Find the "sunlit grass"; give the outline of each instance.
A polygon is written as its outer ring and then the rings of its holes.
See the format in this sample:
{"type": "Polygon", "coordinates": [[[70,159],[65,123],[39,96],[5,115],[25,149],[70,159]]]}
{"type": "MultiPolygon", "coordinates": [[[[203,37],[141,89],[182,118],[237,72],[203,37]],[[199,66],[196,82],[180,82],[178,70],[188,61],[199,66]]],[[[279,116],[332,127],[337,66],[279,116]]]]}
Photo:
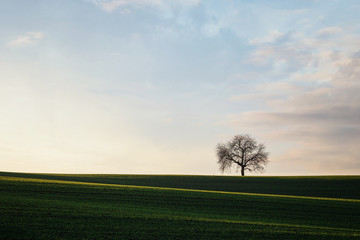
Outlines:
{"type": "Polygon", "coordinates": [[[264,194],[285,195],[329,198],[350,199],[360,199],[360,192],[356,189],[360,189],[360,176],[317,176],[313,177],[309,176],[283,177],[248,177],[226,176],[205,176],[183,175],[121,175],[111,174],[107,175],[101,174],[33,174],[0,172],[0,175],[5,176],[21,177],[41,179],[60,180],[82,182],[128,185],[173,188],[231,192],[256,193],[264,194]]]}
{"type": "Polygon", "coordinates": [[[71,181],[51,180],[45,179],[25,178],[17,177],[6,177],[0,176],[0,180],[14,181],[46,183],[70,184],[82,185],[95,186],[100,186],[116,188],[130,188],[141,189],[164,190],[175,191],[196,192],[211,193],[222,194],[243,195],[256,196],[269,197],[286,198],[309,199],[323,200],[332,201],[343,201],[360,202],[360,199],[355,199],[333,198],[315,197],[299,196],[287,195],[269,194],[249,193],[239,192],[217,191],[206,190],[188,189],[176,188],[156,187],[129,185],[112,184],[98,183],[81,182],[71,181]]]}

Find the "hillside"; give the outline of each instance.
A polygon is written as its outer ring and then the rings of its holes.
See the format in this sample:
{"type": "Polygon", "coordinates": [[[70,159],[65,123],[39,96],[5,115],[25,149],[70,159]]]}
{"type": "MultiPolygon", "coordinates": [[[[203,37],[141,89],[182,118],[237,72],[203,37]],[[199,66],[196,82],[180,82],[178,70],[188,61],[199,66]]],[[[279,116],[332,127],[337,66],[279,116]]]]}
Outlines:
{"type": "Polygon", "coordinates": [[[101,174],[40,174],[20,173],[0,172],[0,176],[7,176],[42,179],[102,183],[126,185],[147,186],[205,190],[237,192],[258,193],[303,196],[341,198],[360,199],[360,176],[318,176],[288,177],[250,177],[230,176],[172,175],[117,175],[111,174],[107,175],[101,174]]]}
{"type": "MultiPolygon", "coordinates": [[[[61,175],[19,175],[7,173],[0,173],[0,236],[4,239],[360,239],[360,200],[353,198],[348,194],[346,198],[312,197],[291,193],[283,196],[260,193],[252,194],[226,191],[218,188],[223,184],[220,180],[227,177],[182,176],[133,176],[125,175],[119,176],[109,175],[77,176],[61,175]],[[159,179],[164,178],[168,181],[163,183],[166,187],[129,186],[103,182],[99,179],[136,181],[136,177],[138,182],[144,182],[148,179],[156,179],[160,183],[159,179]],[[184,189],[190,183],[188,178],[197,179],[219,179],[220,183],[213,187],[223,191],[184,189]],[[84,178],[88,181],[74,181],[69,178],[84,178]],[[175,184],[179,189],[170,189],[175,184]]],[[[262,182],[271,181],[274,178],[262,177],[262,182]]],[[[359,177],[348,177],[354,181],[359,177]]],[[[356,196],[356,188],[351,191],[356,196]]],[[[284,181],[293,179],[289,176],[284,181]]],[[[206,187],[211,187],[209,182],[206,187]]]]}

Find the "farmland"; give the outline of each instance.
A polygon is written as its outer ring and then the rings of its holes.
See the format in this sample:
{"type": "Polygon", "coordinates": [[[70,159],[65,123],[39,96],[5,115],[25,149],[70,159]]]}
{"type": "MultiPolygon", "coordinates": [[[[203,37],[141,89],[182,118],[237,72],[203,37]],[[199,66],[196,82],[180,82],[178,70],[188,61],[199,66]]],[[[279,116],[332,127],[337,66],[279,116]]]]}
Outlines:
{"type": "Polygon", "coordinates": [[[7,239],[360,239],[360,176],[291,177],[240,177],[206,176],[124,175],[71,175],[49,174],[27,174],[0,172],[0,239],[7,239]]]}

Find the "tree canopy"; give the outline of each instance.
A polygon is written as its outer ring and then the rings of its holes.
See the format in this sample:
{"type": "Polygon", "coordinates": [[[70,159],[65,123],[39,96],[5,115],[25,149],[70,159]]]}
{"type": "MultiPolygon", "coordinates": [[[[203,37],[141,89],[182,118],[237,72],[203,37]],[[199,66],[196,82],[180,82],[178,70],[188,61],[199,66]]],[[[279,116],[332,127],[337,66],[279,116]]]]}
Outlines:
{"type": "Polygon", "coordinates": [[[233,165],[235,164],[237,170],[241,168],[241,175],[244,176],[246,170],[252,172],[263,172],[266,165],[269,161],[268,159],[269,153],[265,149],[265,144],[258,144],[254,138],[247,134],[243,135],[235,135],[231,140],[224,144],[220,143],[216,147],[217,161],[220,166],[220,170],[223,172],[230,171],[233,165]]]}

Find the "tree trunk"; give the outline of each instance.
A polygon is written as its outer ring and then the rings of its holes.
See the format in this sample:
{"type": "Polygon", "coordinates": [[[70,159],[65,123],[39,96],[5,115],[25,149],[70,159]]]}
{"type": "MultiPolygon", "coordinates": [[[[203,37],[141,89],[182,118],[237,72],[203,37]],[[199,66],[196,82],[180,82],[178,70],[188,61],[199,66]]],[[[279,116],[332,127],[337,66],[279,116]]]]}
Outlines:
{"type": "Polygon", "coordinates": [[[241,175],[244,176],[245,175],[244,172],[245,170],[243,166],[241,169],[241,175]]]}

